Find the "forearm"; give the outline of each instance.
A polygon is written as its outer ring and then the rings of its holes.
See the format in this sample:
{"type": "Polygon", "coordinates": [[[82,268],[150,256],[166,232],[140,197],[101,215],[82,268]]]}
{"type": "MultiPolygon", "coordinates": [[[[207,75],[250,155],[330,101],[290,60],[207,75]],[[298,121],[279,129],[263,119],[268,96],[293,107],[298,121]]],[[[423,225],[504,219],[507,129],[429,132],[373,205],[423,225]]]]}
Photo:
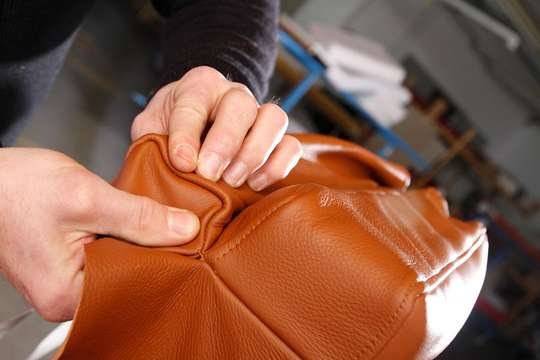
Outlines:
{"type": "Polygon", "coordinates": [[[160,79],[160,85],[164,85],[179,78],[191,68],[202,65],[210,66],[218,70],[232,80],[247,85],[260,101],[266,95],[269,78],[273,70],[276,52],[277,24],[280,3],[276,0],[238,0],[176,1],[182,5],[175,5],[174,1],[154,0],[157,9],[164,15],[171,15],[166,22],[163,37],[163,72],[160,79]]]}

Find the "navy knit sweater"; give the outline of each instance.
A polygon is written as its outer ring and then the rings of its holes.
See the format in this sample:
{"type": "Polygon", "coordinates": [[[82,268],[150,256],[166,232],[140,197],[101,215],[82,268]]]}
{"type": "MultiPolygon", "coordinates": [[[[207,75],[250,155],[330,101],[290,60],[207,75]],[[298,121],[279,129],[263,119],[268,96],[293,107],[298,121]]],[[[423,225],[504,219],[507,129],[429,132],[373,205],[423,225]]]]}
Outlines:
{"type": "MultiPolygon", "coordinates": [[[[157,87],[178,79],[191,68],[201,65],[207,65],[215,68],[233,80],[246,84],[260,101],[265,96],[269,78],[272,73],[276,50],[277,23],[279,8],[279,0],[151,0],[156,9],[165,19],[162,37],[163,69],[157,87]]],[[[0,141],[2,132],[9,131],[10,126],[24,117],[37,105],[54,78],[69,46],[69,41],[95,0],[0,0],[0,105],[4,110],[0,122],[0,141]],[[23,61],[26,66],[19,66],[23,61]]]]}

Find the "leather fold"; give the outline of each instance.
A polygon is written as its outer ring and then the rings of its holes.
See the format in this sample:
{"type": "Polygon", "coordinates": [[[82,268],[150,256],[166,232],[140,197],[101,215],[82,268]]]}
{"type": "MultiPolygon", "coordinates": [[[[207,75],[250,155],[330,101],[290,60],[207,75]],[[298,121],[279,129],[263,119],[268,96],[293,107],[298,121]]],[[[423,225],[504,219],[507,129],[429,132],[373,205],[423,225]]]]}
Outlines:
{"type": "Polygon", "coordinates": [[[181,246],[168,248],[168,250],[187,255],[198,256],[212,245],[224,227],[234,215],[273,191],[284,187],[308,182],[319,183],[326,183],[330,186],[346,188],[374,188],[378,186],[377,179],[383,179],[382,184],[400,190],[406,188],[410,182],[410,175],[403,167],[377,157],[363,148],[345,141],[321,135],[307,134],[294,135],[302,142],[304,149],[304,156],[286,179],[259,193],[253,191],[245,184],[239,188],[232,188],[222,181],[214,182],[205,179],[193,173],[183,173],[173,167],[168,155],[167,136],[151,134],[140,139],[132,145],[128,151],[124,166],[114,182],[115,186],[122,190],[141,195],[151,194],[154,199],[169,206],[188,209],[196,213],[201,219],[201,232],[194,241],[181,246]]]}

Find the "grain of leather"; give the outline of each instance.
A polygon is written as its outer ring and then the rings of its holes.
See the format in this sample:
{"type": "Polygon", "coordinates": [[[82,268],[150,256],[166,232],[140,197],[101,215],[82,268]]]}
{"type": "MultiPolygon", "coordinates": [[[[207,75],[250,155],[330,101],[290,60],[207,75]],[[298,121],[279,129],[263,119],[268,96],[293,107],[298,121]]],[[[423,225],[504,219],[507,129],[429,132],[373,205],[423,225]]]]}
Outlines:
{"type": "Polygon", "coordinates": [[[322,135],[296,135],[304,147],[304,158],[286,179],[258,194],[245,185],[238,189],[174,170],[168,158],[166,136],[147,135],[132,145],[115,185],[122,190],[151,197],[167,205],[193,210],[201,219],[201,232],[193,242],[182,246],[156,249],[139,246],[111,238],[100,239],[86,246],[85,282],[82,297],[69,336],[56,358],[65,359],[433,359],[451,342],[467,318],[479,293],[485,274],[488,245],[483,225],[475,222],[468,223],[449,217],[446,202],[435,189],[405,191],[410,181],[408,172],[402,167],[379,158],[357,145],[322,135]]]}

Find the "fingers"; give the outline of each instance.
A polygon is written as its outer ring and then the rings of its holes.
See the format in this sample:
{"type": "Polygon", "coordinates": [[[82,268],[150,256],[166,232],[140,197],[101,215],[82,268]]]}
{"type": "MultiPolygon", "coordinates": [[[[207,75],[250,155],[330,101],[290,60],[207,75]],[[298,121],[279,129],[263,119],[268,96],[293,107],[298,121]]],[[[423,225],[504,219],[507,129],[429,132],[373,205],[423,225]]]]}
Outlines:
{"type": "Polygon", "coordinates": [[[173,113],[173,119],[183,119],[181,120],[172,120],[169,127],[170,135],[168,144],[169,148],[169,156],[172,163],[175,168],[181,171],[188,172],[194,171],[197,166],[197,158],[200,146],[200,139],[206,123],[206,114],[201,110],[195,110],[194,108],[178,107],[173,113]],[[187,116],[188,112],[191,115],[187,116]]]}
{"type": "Polygon", "coordinates": [[[255,121],[257,114],[258,105],[255,99],[248,90],[242,87],[235,86],[224,94],[219,104],[217,109],[215,122],[206,137],[199,156],[199,161],[197,171],[200,175],[213,181],[217,181],[222,175],[225,170],[239,150],[247,133],[255,121]]]}
{"type": "Polygon", "coordinates": [[[249,186],[255,191],[259,191],[280,180],[286,177],[298,162],[302,155],[302,148],[300,142],[295,138],[289,135],[285,135],[265,164],[253,174],[247,180],[249,186]]]}
{"type": "Polygon", "coordinates": [[[168,124],[166,120],[166,114],[163,110],[163,107],[169,94],[175,86],[175,82],[165,86],[158,91],[150,101],[142,112],[136,116],[131,128],[131,139],[134,141],[143,136],[150,133],[163,134],[168,133],[168,124]]]}
{"type": "Polygon", "coordinates": [[[153,200],[145,197],[137,196],[122,192],[117,190],[115,197],[116,199],[106,210],[109,218],[103,224],[107,233],[141,245],[152,246],[165,246],[180,245],[188,242],[196,236],[199,230],[200,224],[197,216],[191,212],[186,210],[170,208],[160,204],[153,200]]]}
{"type": "Polygon", "coordinates": [[[228,82],[219,72],[210,68],[203,67],[191,70],[179,82],[173,93],[170,106],[172,110],[169,121],[169,153],[172,164],[180,171],[189,172],[196,170],[201,137],[208,121],[211,121],[214,115],[213,111],[228,87],[228,82]]]}
{"type": "Polygon", "coordinates": [[[246,86],[228,80],[216,70],[209,67],[201,66],[191,70],[178,81],[168,85],[157,93],[144,111],[135,120],[132,130],[133,139],[148,132],[169,133],[169,154],[172,165],[180,171],[189,172],[196,170],[199,175],[213,181],[223,178],[230,186],[239,187],[250,177],[250,184],[265,182],[264,186],[256,186],[261,189],[282,178],[296,163],[301,153],[296,140],[284,138],[288,120],[286,114],[275,104],[265,104],[260,107],[253,95],[246,86]],[[259,174],[258,181],[254,180],[255,173],[259,174]],[[271,160],[272,166],[263,164],[271,160]],[[258,171],[264,167],[265,171],[258,171]]]}
{"type": "Polygon", "coordinates": [[[118,190],[103,181],[99,186],[86,186],[78,200],[75,211],[75,218],[84,219],[83,230],[93,233],[111,235],[138,244],[148,246],[171,246],[184,244],[192,240],[198,233],[200,226],[198,217],[190,211],[168,207],[146,197],[134,195],[118,190]]]}
{"type": "Polygon", "coordinates": [[[169,155],[172,163],[178,170],[188,172],[194,171],[197,165],[197,158],[199,150],[201,137],[206,125],[214,116],[214,110],[225,92],[231,87],[231,83],[218,71],[209,67],[203,66],[192,69],[188,72],[178,81],[168,84],[157,92],[143,111],[134,120],[131,132],[133,141],[148,133],[169,134],[169,155]]]}
{"type": "Polygon", "coordinates": [[[259,109],[256,121],[244,142],[241,149],[223,175],[223,179],[230,185],[234,187],[241,186],[249,176],[264,164],[283,137],[287,128],[288,122],[288,118],[285,112],[278,106],[274,104],[264,104],[259,109]]]}

